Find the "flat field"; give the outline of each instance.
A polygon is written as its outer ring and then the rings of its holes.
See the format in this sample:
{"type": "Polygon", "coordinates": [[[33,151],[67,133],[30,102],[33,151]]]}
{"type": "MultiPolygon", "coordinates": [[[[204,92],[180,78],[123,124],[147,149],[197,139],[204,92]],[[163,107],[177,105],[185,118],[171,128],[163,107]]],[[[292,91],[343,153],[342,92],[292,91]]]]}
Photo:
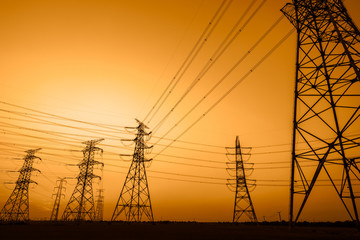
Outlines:
{"type": "Polygon", "coordinates": [[[40,222],[34,221],[29,223],[19,224],[0,224],[0,235],[2,240],[31,239],[78,239],[153,239],[160,240],[165,239],[169,240],[176,239],[183,239],[187,240],[194,239],[244,239],[248,240],[263,239],[272,239],[276,240],[289,239],[293,240],[300,239],[307,239],[326,240],[333,239],[360,240],[360,231],[353,227],[343,226],[338,226],[334,224],[329,225],[309,224],[296,226],[290,231],[286,224],[261,224],[257,225],[249,224],[215,223],[173,222],[139,223],[109,222],[84,222],[80,223],[66,222],[40,222]]]}

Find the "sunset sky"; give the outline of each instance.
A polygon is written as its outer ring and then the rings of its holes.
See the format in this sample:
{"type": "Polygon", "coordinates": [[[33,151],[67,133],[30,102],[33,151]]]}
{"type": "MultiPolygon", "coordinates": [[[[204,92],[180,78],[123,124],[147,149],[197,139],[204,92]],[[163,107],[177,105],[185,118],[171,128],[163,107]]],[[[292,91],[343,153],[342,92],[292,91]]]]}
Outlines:
{"type": "MultiPolygon", "coordinates": [[[[131,154],[134,146],[120,140],[134,137],[133,133],[123,127],[136,127],[135,118],[143,120],[176,74],[209,23],[222,1],[218,0],[136,0],[130,1],[56,0],[0,1],[0,169],[0,209],[10,195],[18,175],[15,171],[21,167],[25,149],[42,148],[37,154],[43,160],[33,164],[42,174],[34,174],[32,179],[39,184],[30,186],[30,219],[49,219],[52,210],[54,188],[58,177],[75,177],[79,171],[76,165],[82,158],[83,141],[105,138],[98,146],[104,149],[103,155],[95,158],[105,164],[103,174],[98,168],[94,172],[102,176],[105,198],[105,220],[110,219],[130,165],[130,157],[119,158],[119,154],[131,154]]],[[[226,147],[234,147],[237,134],[243,147],[252,147],[250,162],[254,163],[254,170],[249,179],[257,179],[257,186],[251,194],[258,220],[278,221],[278,211],[287,221],[289,209],[289,187],[295,67],[296,35],[294,31],[259,67],[254,67],[293,27],[284,16],[275,27],[250,53],[246,54],[264,33],[282,16],[280,9],[290,0],[255,0],[234,0],[209,36],[185,73],[158,112],[144,121],[153,133],[148,145],[157,143],[147,157],[154,158],[147,170],[150,193],[155,220],[216,221],[232,221],[234,194],[226,185],[229,174],[226,170],[226,147]],[[251,7],[236,29],[245,25],[236,38],[216,61],[217,48],[249,7],[251,7]],[[200,105],[175,127],[178,121],[244,56],[246,57],[200,105]],[[175,109],[170,111],[194,81],[201,78],[175,109]],[[242,82],[221,101],[216,103],[238,81],[242,82]],[[163,151],[166,146],[180,136],[179,140],[163,151]],[[162,141],[157,140],[173,128],[162,141]],[[169,117],[158,125],[169,112],[169,117]],[[203,71],[211,63],[211,69],[203,71]],[[246,23],[257,8],[255,15],[246,23]]],[[[349,220],[334,190],[324,181],[319,181],[304,210],[300,220],[315,221],[349,220]]],[[[360,0],[343,1],[356,25],[360,24],[360,0]]],[[[60,210],[62,212],[76,184],[76,179],[68,179],[60,210]]],[[[100,187],[99,181],[94,179],[94,190],[100,187]]]]}

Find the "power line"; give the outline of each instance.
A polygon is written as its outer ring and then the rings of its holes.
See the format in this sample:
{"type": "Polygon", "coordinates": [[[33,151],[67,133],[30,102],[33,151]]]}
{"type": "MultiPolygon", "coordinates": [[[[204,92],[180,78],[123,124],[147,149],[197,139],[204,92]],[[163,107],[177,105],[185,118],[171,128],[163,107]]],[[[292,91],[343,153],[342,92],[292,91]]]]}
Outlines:
{"type": "Polygon", "coordinates": [[[153,130],[155,133],[165,121],[172,113],[176,108],[203,77],[217,61],[233,42],[261,8],[267,0],[263,0],[261,3],[250,16],[247,20],[240,28],[233,37],[229,40],[230,37],[236,29],[246,15],[250,10],[256,1],[254,0],[250,4],[231,30],[230,31],[222,42],[218,47],[209,60],[203,67],[185,92],[175,104],[171,109],[159,122],[154,128],[153,130]]]}
{"type": "MultiPolygon", "coordinates": [[[[9,127],[14,128],[22,129],[26,130],[39,132],[63,138],[70,139],[72,143],[77,143],[83,141],[83,139],[73,138],[74,137],[62,136],[64,135],[77,136],[81,136],[89,138],[91,136],[75,134],[56,131],[42,130],[31,128],[24,127],[17,125],[5,123],[3,123],[9,127]]],[[[197,151],[198,152],[215,154],[224,155],[224,152],[209,151],[209,150],[196,149],[187,147],[169,146],[170,147],[178,149],[193,151],[197,151]]],[[[263,154],[270,154],[275,153],[290,152],[290,150],[280,150],[282,151],[262,152],[255,153],[252,155],[263,154]]],[[[129,147],[125,147],[106,144],[102,145],[117,148],[130,149],[129,147]]],[[[5,130],[3,130],[9,132],[12,134],[24,135],[25,134],[18,133],[13,131],[5,130]]],[[[115,140],[119,140],[116,138],[106,138],[108,139],[115,140]]],[[[160,146],[167,146],[164,144],[157,144],[160,146]]],[[[53,138],[52,138],[53,140],[58,140],[53,138]]],[[[28,137],[31,135],[25,135],[28,136],[28,137]]]]}
{"type": "MultiPolygon", "coordinates": [[[[95,131],[101,131],[98,129],[93,129],[80,127],[76,127],[57,123],[48,121],[46,123],[41,120],[35,121],[27,119],[23,119],[10,117],[0,116],[0,118],[11,120],[21,121],[29,123],[34,123],[41,124],[58,126],[63,127],[72,128],[84,131],[92,130],[95,131]]],[[[215,148],[219,148],[224,149],[225,147],[226,146],[222,146],[210,144],[199,143],[188,141],[180,140],[176,140],[176,142],[202,146],[215,148]]],[[[90,135],[78,134],[62,132],[56,132],[57,133],[67,135],[83,137],[90,138],[96,138],[99,136],[90,135]]],[[[10,113],[17,114],[25,117],[29,117],[26,115],[29,115],[33,116],[33,114],[29,114],[20,112],[16,112],[8,110],[0,109],[0,111],[4,111],[10,113]]],[[[291,145],[290,143],[285,143],[287,144],[269,145],[251,147],[254,148],[262,148],[278,146],[291,145]]],[[[130,133],[123,131],[119,130],[118,132],[113,131],[101,130],[102,134],[105,131],[106,132],[119,133],[131,134],[130,133]]],[[[171,141],[175,139],[156,136],[152,136],[152,138],[161,138],[162,140],[166,140],[171,141]]],[[[118,137],[106,137],[106,139],[114,140],[118,140],[118,137]]],[[[55,131],[47,131],[49,132],[53,132],[55,131]]]]}
{"type": "MultiPolygon", "coordinates": [[[[177,157],[177,158],[193,160],[200,161],[208,162],[219,163],[223,164],[225,162],[219,161],[214,161],[206,159],[190,158],[185,158],[187,157],[173,155],[159,154],[164,156],[171,157],[177,157]]],[[[53,150],[72,151],[76,151],[78,150],[66,149],[59,148],[40,146],[43,148],[51,149],[53,150]]],[[[275,153],[290,152],[286,150],[284,151],[262,152],[255,154],[271,154],[275,153]]],[[[72,147],[76,147],[75,145],[71,144],[67,144],[67,143],[63,141],[59,142],[60,141],[56,140],[56,143],[66,144],[72,146],[72,147]]],[[[256,163],[259,164],[279,164],[280,162],[269,162],[267,163],[256,163]]],[[[10,144],[15,145],[12,143],[8,143],[0,142],[0,144],[9,146],[10,144]]],[[[212,166],[197,165],[197,166],[202,167],[215,168],[212,166]]],[[[17,144],[17,146],[29,147],[33,147],[33,146],[17,144]]],[[[39,139],[47,140],[54,141],[54,139],[48,138],[41,138],[39,139]]],[[[110,145],[104,145],[110,147],[119,148],[118,146],[110,145]]],[[[120,155],[118,153],[114,153],[109,151],[106,152],[109,153],[116,155],[120,155]]],[[[171,163],[170,161],[163,160],[159,160],[160,162],[164,162],[171,163]]],[[[182,164],[180,163],[175,163],[175,162],[172,164],[182,164]]],[[[186,165],[190,166],[190,164],[183,164],[186,165]]],[[[286,162],[281,162],[283,163],[288,163],[286,162]]],[[[194,163],[193,166],[196,166],[194,163]]],[[[30,135],[26,135],[24,136],[28,136],[30,135]]],[[[22,135],[24,134],[19,134],[22,135]]],[[[34,136],[29,136],[32,137],[34,136]]],[[[34,137],[37,138],[39,137],[34,137]]]]}
{"type": "MultiPolygon", "coordinates": [[[[42,124],[50,124],[55,126],[64,127],[75,129],[83,131],[97,131],[96,133],[102,135],[100,136],[107,135],[106,139],[113,140],[118,140],[119,136],[104,134],[104,131],[108,131],[106,130],[92,129],[88,128],[78,127],[47,121],[42,119],[38,119],[38,121],[34,121],[28,120],[23,119],[9,118],[2,116],[0,118],[5,118],[11,120],[17,120],[42,124]],[[101,133],[97,132],[101,130],[101,133]],[[46,123],[42,122],[46,121],[46,123]]],[[[41,130],[43,131],[60,134],[74,136],[84,137],[88,138],[92,138],[99,137],[99,135],[95,136],[91,135],[76,134],[63,132],[44,130],[41,130]]],[[[220,148],[224,148],[224,146],[220,146],[207,144],[184,141],[177,139],[176,142],[178,142],[196,145],[203,146],[220,148]]],[[[257,146],[253,146],[252,149],[260,148],[264,148],[284,146],[291,145],[290,143],[285,143],[281,144],[277,144],[257,146]]],[[[0,111],[4,111],[10,113],[17,114],[25,117],[29,117],[28,115],[32,116],[34,115],[22,112],[16,112],[9,110],[0,109],[0,111]]],[[[110,131],[116,133],[120,133],[131,134],[125,131],[120,130],[116,131],[110,131]]],[[[166,138],[162,138],[164,140],[173,141],[175,139],[166,138]]],[[[348,136],[355,136],[359,135],[359,133],[354,133],[348,136]]],[[[155,136],[151,136],[154,138],[160,138],[162,137],[155,136]]],[[[311,142],[317,142],[320,140],[312,140],[311,142]]],[[[305,142],[301,142],[297,144],[306,144],[305,142]]],[[[23,127],[16,125],[20,128],[24,128],[23,127]]],[[[188,150],[196,150],[190,148],[188,150]]],[[[261,153],[254,153],[257,154],[263,154],[261,153]]],[[[265,152],[268,153],[273,153],[271,152],[265,152]]],[[[181,149],[186,149],[185,147],[181,149]]],[[[157,145],[164,146],[159,144],[157,145]]],[[[39,116],[41,115],[36,115],[39,116]]],[[[94,123],[97,124],[99,123],[94,123]]],[[[174,146],[169,146],[172,147],[174,146]]]]}
{"type": "Polygon", "coordinates": [[[114,125],[104,124],[95,123],[79,120],[74,119],[58,115],[54,114],[48,113],[41,111],[29,108],[14,104],[9,103],[2,101],[0,101],[0,103],[6,105],[34,112],[46,115],[59,119],[76,122],[84,124],[106,128],[113,130],[119,130],[112,127],[119,127],[123,128],[123,126],[118,126],[114,125]]]}
{"type": "MultiPolygon", "coordinates": [[[[219,185],[223,185],[225,186],[227,182],[210,182],[193,180],[185,179],[181,179],[165,177],[161,177],[157,176],[149,175],[149,178],[153,179],[161,179],[175,181],[186,182],[195,183],[210,184],[219,185]]],[[[272,187],[289,187],[289,185],[285,184],[265,184],[259,183],[261,184],[257,184],[257,186],[272,187]]],[[[106,169],[103,170],[105,171],[117,173],[120,173],[125,174],[125,172],[118,171],[106,169]]],[[[327,184],[322,184],[320,185],[316,185],[322,187],[328,187],[333,185],[327,184]]],[[[259,180],[262,181],[266,181],[271,182],[274,180],[259,180]]],[[[283,181],[290,181],[288,180],[280,180],[283,181]]],[[[329,181],[327,180],[320,180],[323,181],[329,181]]]]}
{"type": "MultiPolygon", "coordinates": [[[[189,160],[199,161],[206,162],[223,164],[226,162],[222,161],[217,161],[206,159],[193,158],[189,157],[180,156],[164,154],[158,154],[163,156],[175,158],[179,158],[184,160],[188,159],[189,160]]],[[[45,149],[63,151],[69,151],[67,152],[76,151],[80,151],[78,150],[67,149],[51,147],[41,146],[44,150],[43,149],[42,153],[46,153],[44,151],[45,149]]],[[[4,142],[0,142],[0,145],[3,145],[13,147],[24,147],[22,148],[30,147],[29,145],[21,144],[8,143],[4,142]]],[[[213,168],[217,168],[217,167],[201,165],[191,164],[184,163],[184,165],[186,165],[191,166],[191,165],[195,166],[213,168]]],[[[286,162],[267,162],[263,163],[256,163],[259,164],[271,164],[288,163],[286,162]]],[[[165,160],[160,160],[160,159],[156,161],[163,162],[177,164],[183,164],[178,162],[173,162],[165,160]]],[[[104,152],[106,153],[113,154],[118,156],[120,154],[109,151],[104,152]]],[[[70,146],[74,146],[76,145],[72,145],[70,146]]],[[[57,154],[53,154],[51,155],[55,155],[57,154]]],[[[112,145],[107,145],[110,146],[112,145]]],[[[57,155],[60,156],[62,155],[57,155]]]]}
{"type": "Polygon", "coordinates": [[[104,131],[99,129],[96,129],[82,128],[68,125],[57,123],[50,121],[42,119],[38,119],[40,118],[30,116],[26,113],[12,112],[8,110],[4,110],[0,109],[0,111],[5,111],[10,112],[17,115],[22,115],[22,116],[26,115],[26,117],[33,119],[53,125],[57,126],[70,128],[74,129],[81,130],[89,132],[98,134],[100,133],[106,136],[114,137],[118,137],[117,136],[109,134],[104,133],[104,131]],[[100,131],[102,132],[99,132],[100,131]]]}
{"type": "Polygon", "coordinates": [[[143,121],[145,121],[156,107],[157,108],[148,122],[149,124],[153,118],[175,88],[182,77],[194,60],[211,35],[213,31],[229,7],[233,0],[230,0],[225,7],[226,0],[224,0],[221,4],[208,24],[202,33],[194,46],[178,70],[173,78],[154,105],[146,116],[143,121]],[[171,85],[173,85],[170,90],[165,97],[164,96],[169,89],[171,85]],[[163,97],[164,98],[161,103],[160,102],[163,97]],[[178,77],[179,73],[181,75],[178,77]],[[160,105],[157,107],[158,103],[160,105]]]}
{"type": "MultiPolygon", "coordinates": [[[[185,134],[187,132],[195,125],[205,116],[212,110],[227,96],[244,80],[255,70],[283,43],[294,31],[294,29],[293,29],[287,33],[276,45],[259,60],[253,67],[228,90],[223,96],[219,99],[205,112],[194,122],[187,128],[176,138],[169,144],[158,153],[161,153],[164,151],[170,146],[179,138],[185,134]]],[[[154,158],[157,156],[155,154],[154,158]]]]}
{"type": "Polygon", "coordinates": [[[209,90],[191,109],[178,121],[157,141],[157,143],[161,140],[166,136],[174,129],[187,117],[217,88],[246,58],[265,38],[280,22],[284,17],[282,14],[275,22],[275,23],[270,26],[270,27],[255,43],[236,63],[236,64],[232,66],[228,72],[209,90]]]}
{"type": "MultiPolygon", "coordinates": [[[[177,173],[171,172],[153,171],[149,170],[149,172],[163,174],[175,175],[177,176],[190,177],[197,178],[206,179],[223,180],[227,180],[224,178],[218,178],[206,176],[202,176],[186,174],[177,173]]],[[[128,167],[111,164],[108,164],[105,166],[109,166],[121,168],[126,168],[128,167]]],[[[256,181],[271,181],[269,182],[276,181],[287,181],[285,180],[274,180],[268,179],[270,180],[264,179],[260,179],[256,181]]],[[[59,161],[47,159],[46,161],[54,162],[66,165],[67,164],[59,161]]],[[[285,168],[290,168],[288,167],[270,167],[268,168],[261,168],[264,169],[268,169],[285,168]]],[[[307,167],[312,167],[316,165],[310,165],[307,167]]],[[[42,154],[48,154],[46,153],[42,152],[44,153],[42,154]]],[[[106,171],[110,169],[105,169],[106,171]]],[[[51,181],[50,179],[47,180],[51,181]]],[[[58,155],[61,156],[63,155],[58,155]]]]}
{"type": "MultiPolygon", "coordinates": [[[[157,159],[157,162],[162,162],[172,164],[180,165],[197,167],[215,169],[220,169],[224,170],[226,168],[224,167],[219,167],[206,165],[194,164],[180,162],[176,162],[165,160],[157,159]]],[[[78,160],[74,157],[65,156],[61,154],[59,154],[47,153],[47,152],[43,150],[42,153],[43,154],[53,156],[61,157],[62,158],[78,160]]],[[[261,165],[266,164],[264,165],[273,164],[277,164],[290,163],[289,162],[282,162],[270,162],[256,163],[254,164],[255,166],[259,164],[261,165]]],[[[263,168],[254,167],[257,169],[271,169],[284,168],[288,168],[290,167],[285,167],[280,166],[276,167],[261,167],[263,168]]],[[[114,159],[113,159],[103,158],[104,161],[118,161],[114,159]]],[[[46,161],[50,161],[58,163],[65,164],[65,163],[53,160],[43,160],[46,161]]],[[[218,163],[225,164],[225,162],[218,161],[218,163]]],[[[121,167],[117,165],[112,165],[117,167],[121,167]]],[[[110,164],[110,165],[108,163],[108,166],[113,166],[110,164]]],[[[189,158],[183,158],[184,160],[189,158]]],[[[121,166],[123,168],[126,168],[122,166],[121,166]]]]}

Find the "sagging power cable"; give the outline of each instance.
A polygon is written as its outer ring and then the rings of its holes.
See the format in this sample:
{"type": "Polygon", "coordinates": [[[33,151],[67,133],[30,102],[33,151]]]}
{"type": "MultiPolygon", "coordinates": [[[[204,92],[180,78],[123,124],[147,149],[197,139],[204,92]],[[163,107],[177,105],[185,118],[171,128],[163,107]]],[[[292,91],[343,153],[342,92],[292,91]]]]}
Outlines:
{"type": "Polygon", "coordinates": [[[256,42],[242,57],[238,60],[224,76],[207,92],[191,109],[178,121],[154,144],[156,144],[166,137],[169,133],[173,130],[185,119],[206,99],[225,79],[243,62],[246,58],[265,38],[280,22],[284,17],[282,14],[275,22],[256,42]]]}
{"type": "Polygon", "coordinates": [[[154,111],[151,117],[147,123],[150,123],[153,118],[173,91],[176,86],[181,79],[184,74],[192,63],[211,35],[213,31],[229,7],[233,0],[231,0],[226,4],[227,0],[224,0],[219,7],[204,30],[186,58],[172,79],[158,99],[154,105],[145,117],[143,121],[144,123],[153,111],[154,111]]]}
{"type": "Polygon", "coordinates": [[[195,121],[171,142],[156,155],[155,154],[154,158],[158,155],[164,151],[181,137],[200,121],[202,119],[211,111],[227,96],[235,89],[252,73],[272,54],[286,39],[288,39],[295,30],[293,29],[292,29],[272,48],[242,77],[219,99],[206,111],[195,121]]]}
{"type": "Polygon", "coordinates": [[[153,131],[154,133],[163,125],[166,120],[174,111],[177,107],[204,76],[211,68],[236,39],[243,30],[250,22],[262,7],[267,0],[263,0],[260,4],[249,17],[245,22],[237,31],[234,36],[233,34],[240,24],[252,7],[257,0],[253,0],[245,11],[240,17],[233,27],[212,55],[207,62],[200,71],[188,88],[185,92],[170,110],[158,123],[158,124],[154,126],[153,131]],[[232,39],[230,37],[233,35],[232,39]]]}

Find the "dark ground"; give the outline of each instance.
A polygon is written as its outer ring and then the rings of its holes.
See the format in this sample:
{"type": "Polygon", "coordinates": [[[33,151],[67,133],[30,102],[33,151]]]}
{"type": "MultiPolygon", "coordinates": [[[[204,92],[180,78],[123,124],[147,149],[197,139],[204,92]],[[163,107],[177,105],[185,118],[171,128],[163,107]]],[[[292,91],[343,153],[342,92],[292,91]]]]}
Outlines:
{"type": "Polygon", "coordinates": [[[305,224],[297,225],[294,229],[290,231],[288,225],[279,223],[254,225],[250,224],[214,223],[172,222],[143,223],[103,222],[95,223],[53,222],[35,222],[19,224],[0,224],[0,240],[33,239],[111,239],[153,239],[160,240],[165,239],[169,240],[176,239],[184,239],[188,240],[193,239],[244,239],[248,240],[261,239],[277,239],[275,240],[289,239],[293,240],[300,239],[314,239],[318,240],[327,239],[333,239],[360,240],[360,233],[357,229],[346,224],[305,224]]]}

